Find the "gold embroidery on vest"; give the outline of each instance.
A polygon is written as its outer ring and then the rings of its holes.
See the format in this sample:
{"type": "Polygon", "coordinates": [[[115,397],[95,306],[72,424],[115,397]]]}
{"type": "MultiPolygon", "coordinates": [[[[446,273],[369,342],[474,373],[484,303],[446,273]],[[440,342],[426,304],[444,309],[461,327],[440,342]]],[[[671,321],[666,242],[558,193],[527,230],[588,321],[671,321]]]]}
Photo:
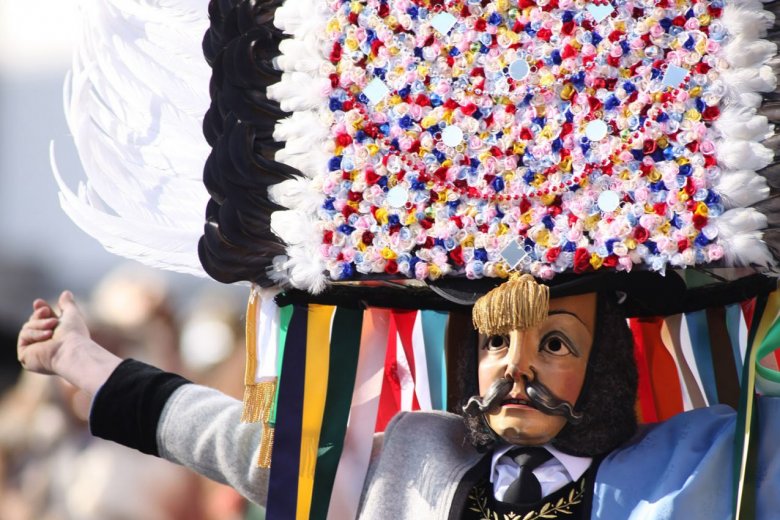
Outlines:
{"type": "Polygon", "coordinates": [[[469,510],[482,514],[481,520],[528,520],[551,519],[557,518],[559,514],[568,515],[572,514],[571,507],[582,502],[585,492],[586,479],[582,478],[580,482],[579,489],[572,488],[567,496],[560,497],[557,502],[547,502],[540,508],[538,512],[534,510],[530,511],[523,516],[513,513],[503,514],[499,518],[499,514],[488,507],[487,490],[485,487],[473,488],[469,495],[469,499],[472,504],[469,508],[469,510]]]}

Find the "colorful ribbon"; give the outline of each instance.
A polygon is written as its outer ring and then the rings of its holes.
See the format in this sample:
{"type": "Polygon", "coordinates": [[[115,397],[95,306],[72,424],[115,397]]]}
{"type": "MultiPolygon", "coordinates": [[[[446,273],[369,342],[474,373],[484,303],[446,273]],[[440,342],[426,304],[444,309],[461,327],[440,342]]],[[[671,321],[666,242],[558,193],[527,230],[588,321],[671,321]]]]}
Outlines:
{"type": "Polygon", "coordinates": [[[294,306],[286,336],[280,383],[277,395],[278,399],[275,429],[275,443],[273,449],[266,509],[268,518],[296,519],[298,488],[298,476],[300,465],[301,430],[303,417],[303,405],[306,359],[306,342],[308,311],[306,306],[294,306]]]}
{"type": "Polygon", "coordinates": [[[323,422],[320,437],[314,483],[310,519],[322,519],[326,517],[338,465],[342,452],[349,414],[352,393],[356,377],[363,316],[363,311],[339,307],[335,311],[331,333],[330,357],[328,385],[323,422]]]}
{"type": "Polygon", "coordinates": [[[301,520],[308,520],[310,516],[316,464],[329,378],[329,371],[324,368],[329,367],[330,353],[330,341],[331,323],[335,307],[318,305],[310,305],[308,310],[305,373],[299,470],[298,477],[298,498],[296,519],[301,520]]]}

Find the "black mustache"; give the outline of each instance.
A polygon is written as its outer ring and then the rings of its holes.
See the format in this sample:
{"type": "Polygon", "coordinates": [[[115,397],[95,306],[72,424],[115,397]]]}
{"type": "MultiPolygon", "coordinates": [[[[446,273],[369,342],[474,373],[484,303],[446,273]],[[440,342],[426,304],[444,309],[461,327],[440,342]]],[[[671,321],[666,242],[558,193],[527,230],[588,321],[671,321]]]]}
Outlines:
{"type": "Polygon", "coordinates": [[[471,397],[463,408],[464,414],[474,417],[492,412],[499,407],[502,401],[510,392],[514,384],[513,378],[505,377],[494,381],[486,392],[484,397],[476,396],[471,397]]]}
{"type": "Polygon", "coordinates": [[[562,416],[570,423],[574,425],[580,424],[583,418],[583,414],[575,411],[573,405],[567,401],[555,396],[551,390],[538,380],[534,371],[534,379],[530,380],[524,376],[526,393],[529,399],[537,409],[550,415],[562,416]]]}
{"type": "MultiPolygon", "coordinates": [[[[540,382],[534,370],[534,379],[523,376],[526,395],[533,406],[544,413],[551,415],[561,416],[574,425],[580,424],[584,415],[575,411],[573,405],[567,401],[557,397],[547,386],[540,382]]],[[[463,408],[464,413],[469,416],[478,416],[495,411],[510,392],[514,384],[514,380],[508,376],[497,380],[490,386],[484,396],[472,396],[463,408]]]]}

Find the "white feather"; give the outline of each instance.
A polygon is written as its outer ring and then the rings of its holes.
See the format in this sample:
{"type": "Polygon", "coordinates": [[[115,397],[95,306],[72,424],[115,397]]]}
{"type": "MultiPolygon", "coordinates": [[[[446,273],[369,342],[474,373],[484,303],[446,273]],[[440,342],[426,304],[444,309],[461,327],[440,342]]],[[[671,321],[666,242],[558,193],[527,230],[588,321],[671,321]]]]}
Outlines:
{"type": "Polygon", "coordinates": [[[289,281],[295,287],[316,294],[320,293],[327,287],[327,281],[324,272],[324,264],[315,244],[307,244],[299,245],[288,248],[288,254],[289,258],[285,265],[287,268],[290,276],[289,281]]]}
{"type": "Polygon", "coordinates": [[[328,19],[328,3],[317,0],[287,0],[284,4],[275,11],[274,22],[275,26],[288,34],[303,37],[308,34],[316,34],[323,29],[328,19]]]}
{"type": "Polygon", "coordinates": [[[72,192],[63,180],[56,165],[52,146],[50,154],[53,173],[60,190],[59,197],[61,208],[75,224],[98,241],[105,249],[114,254],[133,259],[151,267],[171,270],[203,277],[205,273],[200,265],[196,252],[201,232],[200,227],[196,229],[180,228],[162,223],[156,223],[146,220],[127,219],[112,213],[95,192],[84,183],[79,184],[78,195],[72,192]]]}
{"type": "Polygon", "coordinates": [[[62,179],[52,158],[54,174],[61,191],[60,197],[63,208],[76,224],[114,253],[158,267],[204,275],[197,258],[197,239],[200,235],[208,195],[202,183],[202,166],[210,150],[200,131],[202,117],[209,105],[208,81],[211,73],[202,56],[201,41],[208,24],[206,6],[192,1],[152,0],[142,3],[123,0],[83,0],[81,4],[81,39],[74,53],[73,66],[64,90],[66,118],[87,178],[79,184],[79,196],[75,195],[62,179]]]}
{"type": "Polygon", "coordinates": [[[737,95],[747,92],[769,92],[775,89],[777,79],[772,71],[771,67],[765,65],[760,67],[733,69],[727,69],[721,72],[721,77],[729,90],[737,95]]]}
{"type": "Polygon", "coordinates": [[[735,170],[737,169],[758,170],[765,167],[772,162],[774,154],[771,150],[759,143],[748,141],[729,140],[722,140],[718,145],[717,154],[718,161],[727,168],[735,170]]]}
{"type": "Polygon", "coordinates": [[[297,210],[307,214],[313,214],[323,203],[324,199],[324,195],[321,190],[316,187],[322,184],[318,179],[314,180],[299,178],[288,180],[283,182],[269,187],[268,192],[271,201],[284,207],[297,210]]]}
{"type": "Polygon", "coordinates": [[[767,225],[767,216],[753,208],[735,208],[722,213],[716,220],[716,224],[721,238],[731,238],[740,234],[764,229],[767,225]]]}
{"type": "Polygon", "coordinates": [[[295,245],[312,242],[319,243],[321,239],[316,232],[316,224],[309,216],[301,211],[295,210],[284,210],[271,213],[271,230],[288,245],[295,245]]]}
{"type": "Polygon", "coordinates": [[[737,208],[726,211],[714,220],[718,230],[719,243],[724,249],[724,260],[730,265],[748,266],[753,264],[766,267],[772,265],[774,261],[766,245],[762,240],[762,231],[767,225],[767,217],[753,208],[737,208]]]}
{"type": "Polygon", "coordinates": [[[723,203],[726,208],[736,208],[745,207],[769,197],[769,189],[766,179],[753,171],[745,170],[724,172],[719,177],[714,185],[721,197],[723,203]]]}
{"type": "Polygon", "coordinates": [[[728,44],[723,49],[723,55],[731,66],[736,68],[751,67],[764,64],[777,53],[777,45],[773,42],[765,40],[749,40],[743,37],[736,37],[728,44]]]}
{"type": "Polygon", "coordinates": [[[757,115],[755,109],[737,106],[724,109],[717,120],[715,122],[714,127],[719,130],[724,137],[740,140],[758,141],[766,139],[773,134],[773,126],[769,124],[768,119],[764,116],[757,115]]]}
{"type": "Polygon", "coordinates": [[[292,140],[304,137],[314,143],[324,141],[329,135],[328,128],[320,119],[316,111],[303,111],[294,113],[289,117],[285,118],[277,122],[273,135],[274,139],[279,142],[292,140]]]}
{"type": "Polygon", "coordinates": [[[763,98],[761,94],[756,92],[745,92],[741,93],[737,93],[731,100],[733,104],[740,106],[753,109],[758,109],[761,105],[763,101],[763,98]]]}
{"type": "Polygon", "coordinates": [[[754,265],[766,268],[774,266],[776,262],[762,238],[763,234],[761,232],[755,231],[736,236],[726,240],[722,239],[718,242],[723,246],[724,252],[724,259],[727,264],[733,266],[749,266],[754,265]]]}
{"type": "Polygon", "coordinates": [[[284,40],[280,43],[279,48],[281,55],[275,59],[274,63],[277,69],[284,71],[295,71],[312,72],[317,71],[322,64],[324,57],[320,51],[320,40],[313,34],[308,34],[302,39],[293,38],[284,40]]]}
{"type": "Polygon", "coordinates": [[[298,170],[309,178],[314,178],[327,172],[327,164],[329,157],[319,146],[313,145],[311,149],[307,153],[297,154],[290,154],[284,149],[277,151],[275,155],[275,160],[292,167],[298,170]]]}
{"type": "Polygon", "coordinates": [[[754,2],[740,2],[740,5],[729,4],[725,6],[722,14],[721,21],[731,35],[737,35],[752,40],[766,36],[768,29],[774,24],[774,14],[764,10],[760,3],[754,2]]]}
{"type": "Polygon", "coordinates": [[[295,111],[316,109],[321,107],[323,101],[328,95],[331,90],[330,80],[326,77],[314,76],[304,72],[293,71],[282,74],[281,81],[267,88],[267,94],[269,98],[279,102],[281,108],[285,111],[291,112],[295,111]]]}

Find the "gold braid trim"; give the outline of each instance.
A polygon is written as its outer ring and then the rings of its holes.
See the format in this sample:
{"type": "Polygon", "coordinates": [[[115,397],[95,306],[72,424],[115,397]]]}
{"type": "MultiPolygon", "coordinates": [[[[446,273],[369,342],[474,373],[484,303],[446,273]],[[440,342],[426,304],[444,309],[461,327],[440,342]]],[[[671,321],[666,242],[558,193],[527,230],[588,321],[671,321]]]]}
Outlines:
{"type": "Polygon", "coordinates": [[[547,316],[549,308],[549,289],[546,285],[538,284],[530,274],[521,274],[514,272],[508,281],[492,290],[480,298],[474,305],[472,315],[474,327],[483,335],[499,335],[506,334],[516,329],[525,330],[539,325],[547,316]]]}
{"type": "Polygon", "coordinates": [[[275,430],[267,421],[264,420],[261,440],[258,453],[257,463],[257,467],[264,469],[269,469],[271,466],[271,460],[275,430]]]}
{"type": "Polygon", "coordinates": [[[253,287],[248,301],[246,315],[246,353],[245,376],[245,388],[243,400],[243,409],[241,421],[247,423],[262,422],[262,434],[256,463],[258,467],[266,469],[270,468],[274,436],[274,429],[269,423],[270,416],[275,398],[277,383],[277,378],[260,381],[256,381],[257,359],[257,313],[261,298],[258,291],[253,287]]]}

